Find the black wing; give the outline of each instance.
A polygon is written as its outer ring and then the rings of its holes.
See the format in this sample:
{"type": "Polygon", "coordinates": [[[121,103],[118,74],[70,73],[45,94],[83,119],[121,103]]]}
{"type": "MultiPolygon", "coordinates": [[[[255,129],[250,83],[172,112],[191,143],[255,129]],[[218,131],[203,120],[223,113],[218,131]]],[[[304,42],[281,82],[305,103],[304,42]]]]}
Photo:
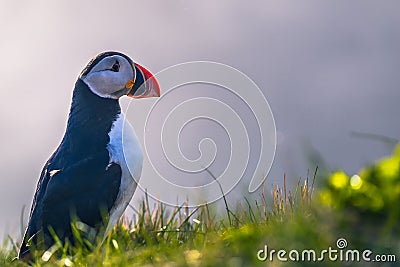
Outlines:
{"type": "MultiPolygon", "coordinates": [[[[26,245],[27,240],[42,232],[44,236],[44,241],[52,242],[52,238],[48,230],[50,227],[54,229],[58,237],[62,240],[66,238],[72,239],[72,233],[70,224],[71,220],[71,215],[76,215],[79,220],[92,227],[94,227],[103,222],[103,216],[105,211],[110,211],[117,197],[119,190],[121,178],[121,169],[119,165],[115,163],[108,164],[108,154],[106,151],[72,164],[67,167],[60,170],[55,169],[51,169],[52,164],[48,162],[43,169],[32,207],[30,219],[26,233],[21,247],[20,256],[29,253],[29,249],[26,245]]],[[[45,244],[46,247],[51,244],[45,244]]]]}

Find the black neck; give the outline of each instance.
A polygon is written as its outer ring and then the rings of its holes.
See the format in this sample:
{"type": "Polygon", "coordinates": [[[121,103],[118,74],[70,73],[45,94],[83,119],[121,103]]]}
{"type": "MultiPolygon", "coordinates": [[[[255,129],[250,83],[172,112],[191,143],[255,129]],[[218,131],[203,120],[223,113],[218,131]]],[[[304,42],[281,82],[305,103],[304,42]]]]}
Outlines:
{"type": "Polygon", "coordinates": [[[118,100],[99,97],[91,91],[87,85],[79,78],[75,85],[67,127],[63,142],[69,153],[77,157],[84,156],[84,154],[93,153],[100,149],[105,149],[109,141],[108,133],[110,132],[113,123],[121,112],[118,100]]]}

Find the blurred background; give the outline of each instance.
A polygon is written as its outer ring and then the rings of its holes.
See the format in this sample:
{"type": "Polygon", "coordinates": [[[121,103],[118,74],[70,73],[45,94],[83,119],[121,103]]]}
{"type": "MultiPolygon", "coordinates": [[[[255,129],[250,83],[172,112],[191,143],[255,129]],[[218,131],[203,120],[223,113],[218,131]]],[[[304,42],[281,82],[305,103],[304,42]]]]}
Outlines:
{"type": "MultiPolygon", "coordinates": [[[[115,50],[124,52],[155,73],[178,63],[196,60],[209,60],[227,64],[247,74],[262,90],[269,102],[275,118],[278,142],[275,159],[265,185],[267,189],[282,181],[284,172],[291,183],[307,175],[308,168],[312,172],[317,165],[326,170],[342,169],[348,173],[355,173],[364,165],[390,153],[400,134],[398,124],[400,86],[400,3],[396,1],[309,1],[305,2],[283,1],[157,1],[119,1],[112,5],[107,1],[92,3],[77,1],[0,1],[0,46],[1,50],[0,89],[2,100],[0,107],[0,182],[0,237],[8,235],[19,237],[21,207],[26,206],[24,217],[26,222],[34,191],[42,166],[60,142],[65,129],[73,86],[79,73],[91,57],[102,51],[115,50]]],[[[237,187],[242,187],[247,188],[245,181],[237,187]]]]}

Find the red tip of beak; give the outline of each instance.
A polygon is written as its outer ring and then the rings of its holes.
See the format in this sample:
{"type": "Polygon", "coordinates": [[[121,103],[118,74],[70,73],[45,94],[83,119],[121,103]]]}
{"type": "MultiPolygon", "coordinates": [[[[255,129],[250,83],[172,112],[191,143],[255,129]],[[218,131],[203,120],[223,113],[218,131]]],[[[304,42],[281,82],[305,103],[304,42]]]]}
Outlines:
{"type": "Polygon", "coordinates": [[[157,80],[156,79],[152,73],[142,66],[138,64],[135,63],[134,66],[135,67],[137,72],[136,75],[136,79],[135,83],[134,88],[136,90],[131,90],[127,95],[130,97],[134,98],[138,98],[159,97],[160,95],[160,87],[157,80]],[[136,84],[137,81],[138,84],[136,84]],[[141,76],[142,78],[139,77],[141,76]]]}

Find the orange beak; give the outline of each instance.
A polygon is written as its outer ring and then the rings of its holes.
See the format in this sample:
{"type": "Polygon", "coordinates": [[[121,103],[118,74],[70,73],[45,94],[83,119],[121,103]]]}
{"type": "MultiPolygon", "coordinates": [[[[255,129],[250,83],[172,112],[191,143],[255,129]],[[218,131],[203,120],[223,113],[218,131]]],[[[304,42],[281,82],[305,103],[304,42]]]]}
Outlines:
{"type": "Polygon", "coordinates": [[[138,64],[134,63],[133,66],[136,72],[136,77],[134,82],[131,81],[127,83],[126,87],[131,88],[127,95],[128,96],[133,98],[137,98],[160,97],[160,87],[157,81],[152,73],[145,68],[138,64]]]}

